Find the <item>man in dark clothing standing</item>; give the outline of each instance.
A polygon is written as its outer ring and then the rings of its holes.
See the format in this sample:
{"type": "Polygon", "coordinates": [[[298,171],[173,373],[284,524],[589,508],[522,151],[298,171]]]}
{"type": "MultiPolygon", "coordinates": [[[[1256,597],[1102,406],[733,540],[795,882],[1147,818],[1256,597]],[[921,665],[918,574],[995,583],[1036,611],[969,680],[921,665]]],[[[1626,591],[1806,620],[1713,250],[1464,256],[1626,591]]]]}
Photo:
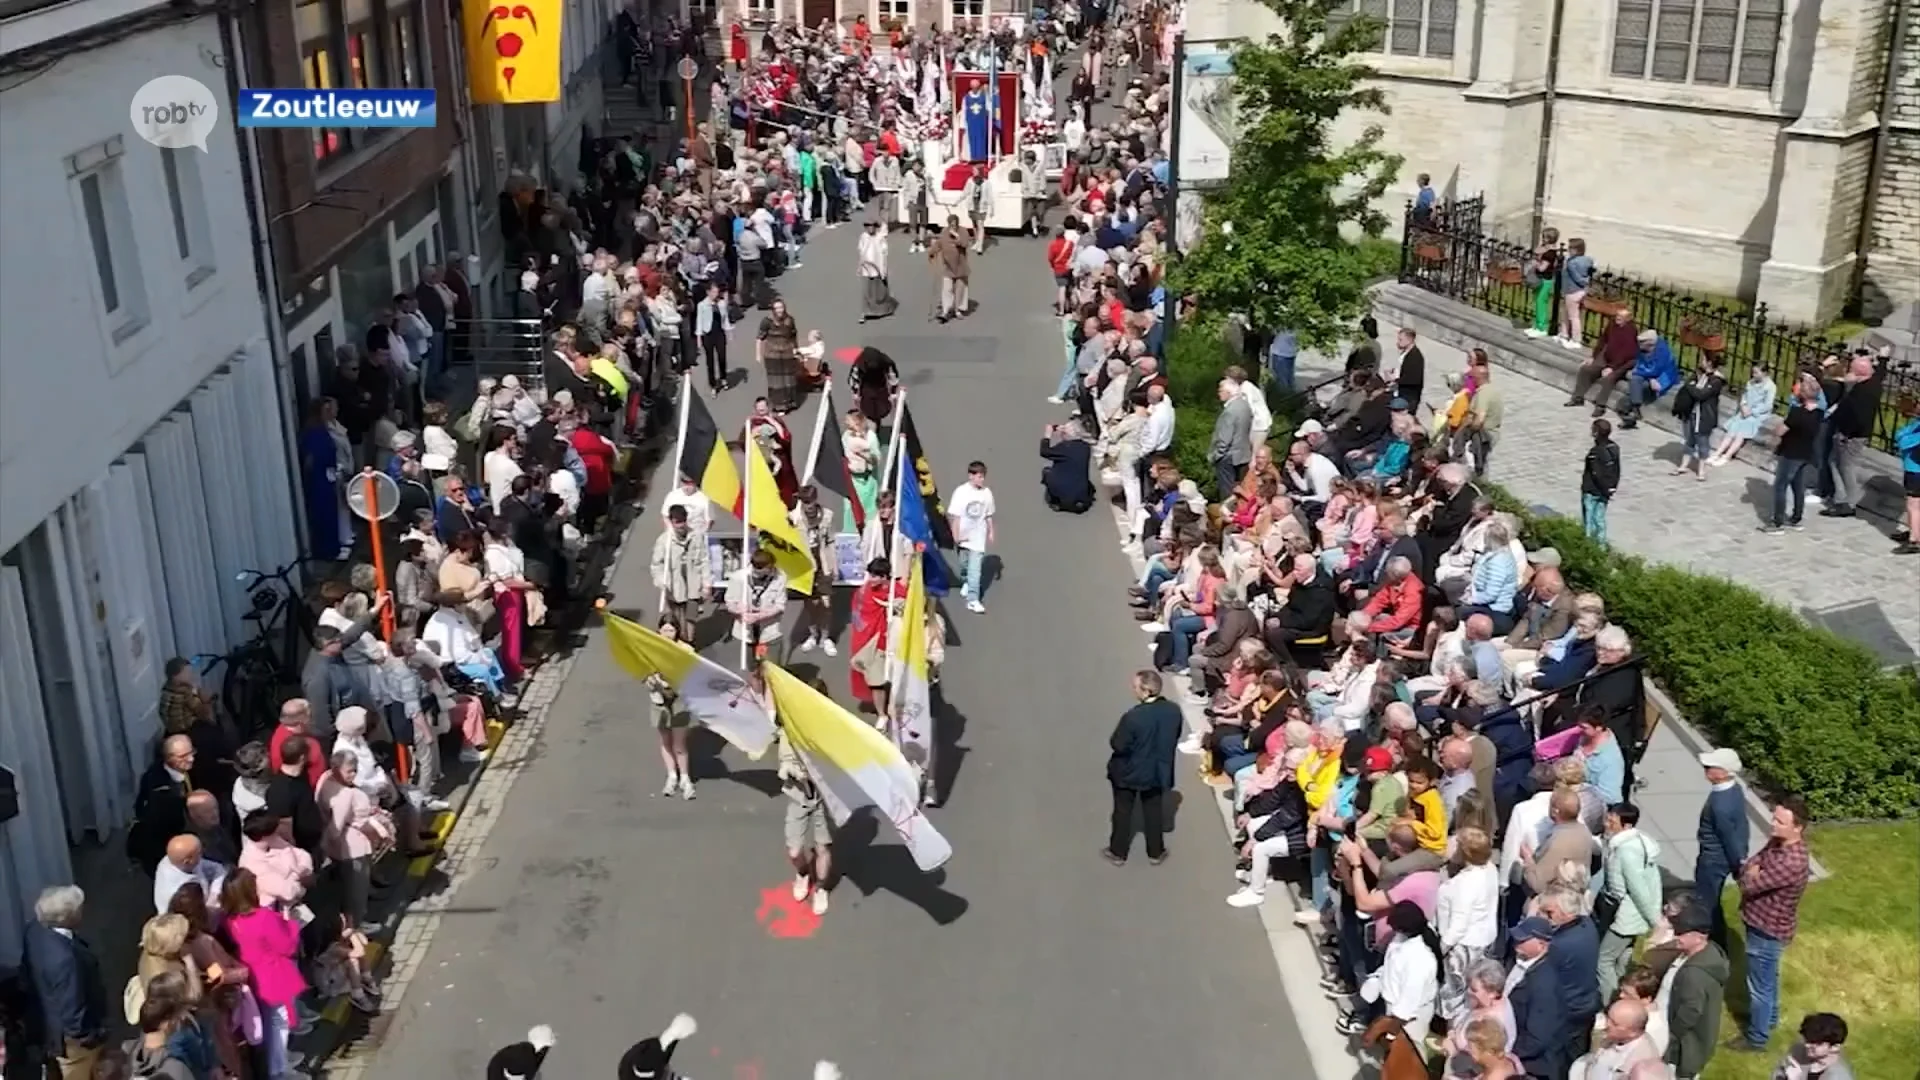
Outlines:
{"type": "Polygon", "coordinates": [[[1149,669],[1136,672],[1132,685],[1138,704],[1124,713],[1110,739],[1111,754],[1107,770],[1113,798],[1110,842],[1101,855],[1116,866],[1126,862],[1131,846],[1134,803],[1139,802],[1144,820],[1145,847],[1150,862],[1158,866],[1168,857],[1163,838],[1163,803],[1166,792],[1173,786],[1175,752],[1185,722],[1178,706],[1163,697],[1160,673],[1149,669]]]}
{"type": "Polygon", "coordinates": [[[1405,401],[1409,413],[1417,414],[1425,381],[1425,363],[1423,354],[1417,344],[1415,331],[1403,328],[1396,334],[1399,357],[1393,385],[1393,395],[1405,401]]]}
{"type": "Polygon", "coordinates": [[[1593,441],[1584,461],[1581,482],[1583,530],[1586,536],[1603,545],[1607,543],[1606,512],[1621,479],[1621,457],[1618,445],[1611,440],[1612,426],[1605,418],[1593,420],[1591,430],[1593,441]]]}
{"type": "Polygon", "coordinates": [[[1841,381],[1838,396],[1829,395],[1828,423],[1831,429],[1832,444],[1830,453],[1833,493],[1820,514],[1829,517],[1850,517],[1855,515],[1857,502],[1864,491],[1859,473],[1859,462],[1865,451],[1879,411],[1884,369],[1872,354],[1862,351],[1852,356],[1848,371],[1841,381]]]}
{"type": "Polygon", "coordinates": [[[186,801],[193,788],[190,777],[196,761],[193,743],[185,734],[168,735],[161,744],[159,759],[143,774],[135,798],[132,823],[126,839],[126,854],[150,875],[163,856],[167,842],[187,829],[186,801]]]}
{"type": "Polygon", "coordinates": [[[1737,876],[1751,852],[1751,834],[1744,790],[1738,778],[1744,765],[1737,751],[1723,747],[1701,753],[1698,758],[1710,788],[1699,815],[1696,837],[1698,849],[1694,871],[1694,896],[1702,901],[1709,915],[1708,933],[1715,944],[1728,941],[1728,925],[1720,902],[1726,881],[1737,876]]]}

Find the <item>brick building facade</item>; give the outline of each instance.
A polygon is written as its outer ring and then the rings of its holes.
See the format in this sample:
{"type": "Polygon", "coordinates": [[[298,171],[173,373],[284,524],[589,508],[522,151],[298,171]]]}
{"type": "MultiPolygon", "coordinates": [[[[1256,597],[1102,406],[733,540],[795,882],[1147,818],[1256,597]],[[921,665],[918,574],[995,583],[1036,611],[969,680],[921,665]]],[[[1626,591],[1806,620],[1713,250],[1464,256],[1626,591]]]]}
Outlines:
{"type": "Polygon", "coordinates": [[[467,95],[455,61],[450,6],[430,0],[285,0],[248,6],[239,18],[251,85],[261,87],[432,87],[443,104],[440,123],[431,129],[267,130],[262,135],[263,185],[285,330],[298,397],[311,399],[329,376],[334,346],[362,342],[368,322],[400,292],[413,289],[425,264],[443,261],[452,248],[460,109],[467,95]]]}

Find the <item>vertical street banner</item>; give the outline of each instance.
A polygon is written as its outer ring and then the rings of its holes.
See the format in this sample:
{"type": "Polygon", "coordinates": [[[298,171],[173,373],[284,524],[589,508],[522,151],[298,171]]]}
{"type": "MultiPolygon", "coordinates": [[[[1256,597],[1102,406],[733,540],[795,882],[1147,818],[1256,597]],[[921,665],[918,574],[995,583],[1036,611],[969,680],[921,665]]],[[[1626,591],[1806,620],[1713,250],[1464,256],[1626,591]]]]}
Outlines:
{"type": "Polygon", "coordinates": [[[562,98],[562,0],[514,0],[510,3],[493,0],[460,0],[460,15],[467,58],[469,95],[473,104],[514,104],[552,102],[562,98]]]}

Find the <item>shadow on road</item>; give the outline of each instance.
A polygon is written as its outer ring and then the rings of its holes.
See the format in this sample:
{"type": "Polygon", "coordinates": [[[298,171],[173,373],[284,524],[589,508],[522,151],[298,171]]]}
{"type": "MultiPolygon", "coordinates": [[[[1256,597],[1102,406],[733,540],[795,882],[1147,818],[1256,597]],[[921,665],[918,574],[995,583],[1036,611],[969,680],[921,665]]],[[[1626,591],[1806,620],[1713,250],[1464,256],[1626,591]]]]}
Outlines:
{"type": "Polygon", "coordinates": [[[869,809],[855,814],[834,836],[834,858],[845,878],[868,897],[880,891],[890,892],[924,911],[939,925],[948,925],[958,920],[970,907],[969,901],[943,888],[946,877],[944,869],[928,873],[920,870],[905,847],[898,844],[874,845],[880,828],[875,814],[869,809]]]}

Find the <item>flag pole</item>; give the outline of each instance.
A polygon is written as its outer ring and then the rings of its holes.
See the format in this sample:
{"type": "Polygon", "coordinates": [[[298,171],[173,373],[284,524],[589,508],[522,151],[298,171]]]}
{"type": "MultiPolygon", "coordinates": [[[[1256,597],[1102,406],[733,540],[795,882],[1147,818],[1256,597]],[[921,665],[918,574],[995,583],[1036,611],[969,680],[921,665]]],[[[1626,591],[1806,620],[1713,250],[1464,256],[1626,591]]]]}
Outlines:
{"type": "MultiPolygon", "coordinates": [[[[751,514],[752,488],[750,462],[743,457],[742,512],[743,536],[742,540],[741,571],[750,575],[754,536],[751,514]]],[[[755,624],[746,626],[748,633],[741,638],[739,651],[741,672],[745,673],[751,670],[748,638],[757,636],[755,624]]],[[[751,416],[743,425],[744,447],[745,454],[758,453],[751,436],[752,422],[751,416]]],[[[744,587],[742,593],[743,597],[749,593],[744,587]]]]}
{"type": "MultiPolygon", "coordinates": [[[[678,432],[673,459],[675,474],[673,481],[676,488],[680,481],[680,464],[683,459],[690,415],[690,405],[692,389],[691,379],[684,376],[681,380],[680,405],[678,423],[678,432]]],[[[657,607],[663,614],[666,610],[667,590],[663,587],[659,592],[657,607]]],[[[711,526],[711,515],[709,514],[709,529],[711,526]]]]}
{"type": "Polygon", "coordinates": [[[894,479],[894,467],[896,459],[896,451],[900,449],[902,431],[905,414],[907,393],[903,387],[898,389],[894,409],[894,423],[885,454],[883,480],[881,491],[886,491],[894,479]]]}
{"type": "MultiPolygon", "coordinates": [[[[902,516],[896,503],[896,512],[888,550],[890,576],[887,594],[885,632],[888,636],[887,667],[889,680],[888,713],[882,719],[887,722],[888,735],[897,747],[901,746],[900,725],[897,721],[900,696],[898,692],[904,667],[903,654],[897,651],[901,648],[907,628],[895,628],[897,582],[910,576],[909,565],[894,565],[894,555],[899,551],[902,516]]],[[[907,462],[904,453],[900,457],[898,482],[902,491],[906,482],[907,462]]],[[[917,552],[909,558],[918,558],[917,552]]]]}
{"type": "Polygon", "coordinates": [[[801,481],[803,485],[810,483],[814,480],[818,456],[826,433],[828,417],[832,410],[830,393],[822,394],[811,447],[808,454],[801,481]]]}

